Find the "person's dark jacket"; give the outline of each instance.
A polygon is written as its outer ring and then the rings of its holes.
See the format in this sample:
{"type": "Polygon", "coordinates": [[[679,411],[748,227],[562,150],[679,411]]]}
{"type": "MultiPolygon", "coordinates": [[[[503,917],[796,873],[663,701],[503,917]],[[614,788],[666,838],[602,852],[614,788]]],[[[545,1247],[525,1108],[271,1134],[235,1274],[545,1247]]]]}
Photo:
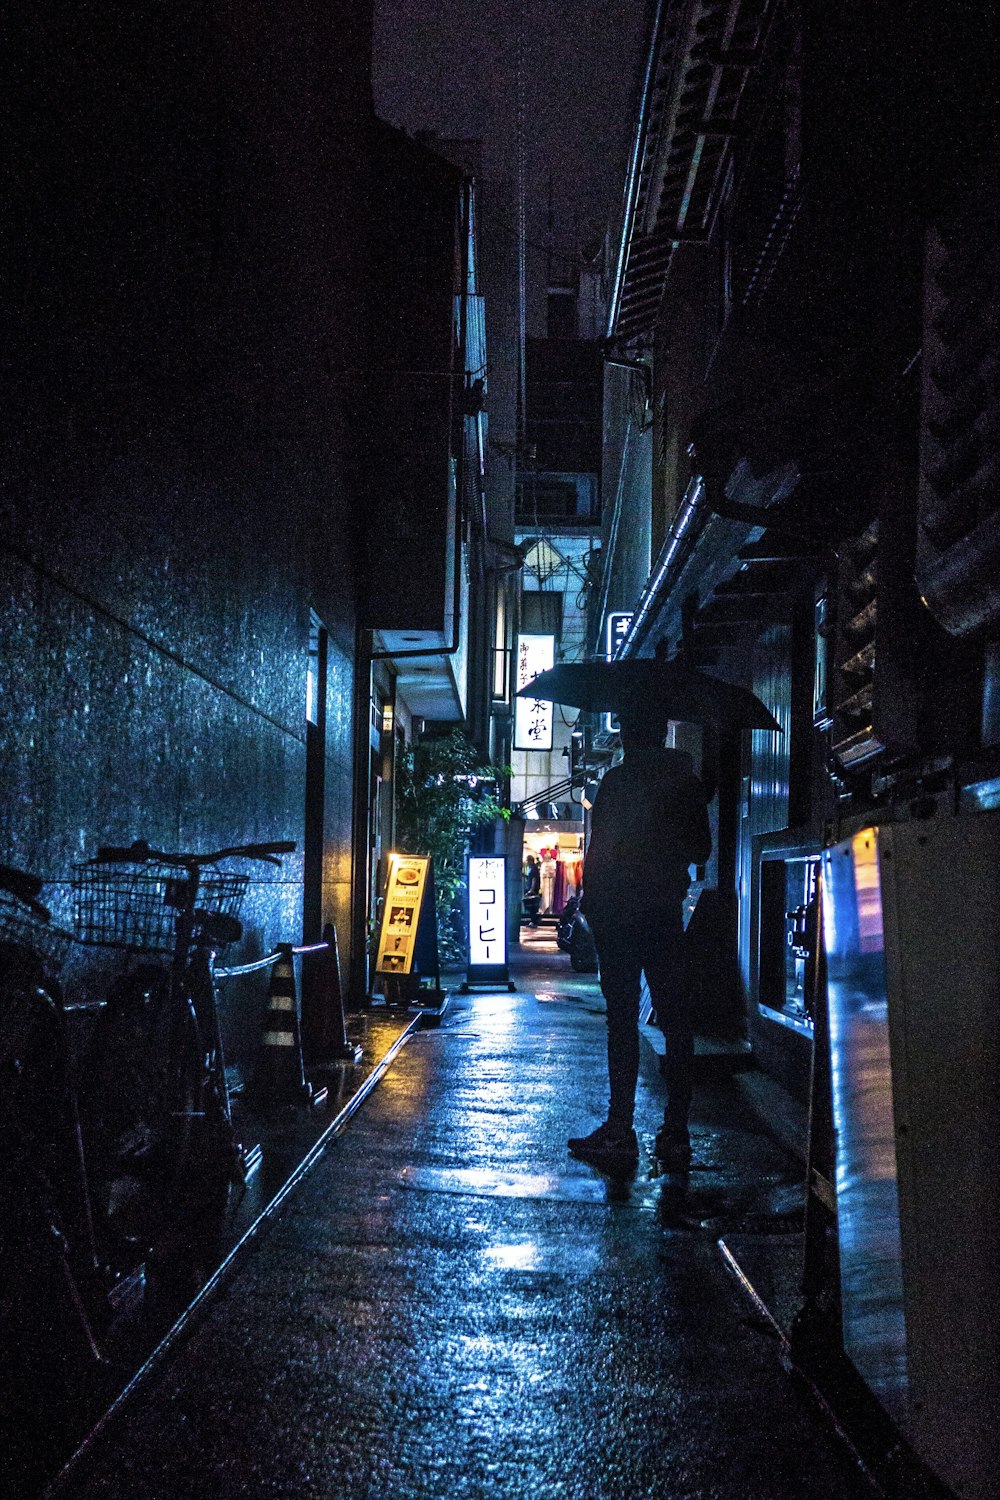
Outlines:
{"type": "Polygon", "coordinates": [[[623,761],[603,775],[592,812],[591,837],[583,874],[583,908],[592,921],[614,920],[624,915],[651,912],[682,899],[690,882],[689,866],[704,864],[712,849],[704,789],[691,770],[690,757],[683,752],[655,747],[629,748],[623,761]]]}

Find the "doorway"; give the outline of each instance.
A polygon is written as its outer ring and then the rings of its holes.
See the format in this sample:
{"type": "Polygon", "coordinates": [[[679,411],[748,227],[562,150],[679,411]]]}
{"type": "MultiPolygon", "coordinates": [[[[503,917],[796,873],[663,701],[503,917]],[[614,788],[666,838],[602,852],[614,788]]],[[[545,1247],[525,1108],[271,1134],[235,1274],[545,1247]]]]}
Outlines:
{"type": "Polygon", "coordinates": [[[323,923],[323,873],[324,859],[328,633],[316,614],[311,611],[307,664],[305,713],[306,747],[303,880],[303,940],[307,943],[320,941],[323,923]]]}

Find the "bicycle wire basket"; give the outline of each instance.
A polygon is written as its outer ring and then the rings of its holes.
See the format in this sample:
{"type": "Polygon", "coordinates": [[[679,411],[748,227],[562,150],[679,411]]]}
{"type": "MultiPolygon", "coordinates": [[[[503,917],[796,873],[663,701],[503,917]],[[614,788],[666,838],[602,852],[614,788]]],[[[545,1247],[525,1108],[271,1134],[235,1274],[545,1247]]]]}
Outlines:
{"type": "Polygon", "coordinates": [[[17,898],[13,893],[0,888],[0,943],[6,947],[1,966],[5,979],[16,982],[37,977],[39,959],[43,969],[51,974],[58,973],[65,961],[73,938],[71,934],[54,925],[17,898]]]}
{"type": "MultiPolygon", "coordinates": [[[[72,868],[76,937],[83,945],[117,948],[143,953],[173,953],[177,918],[187,901],[188,881],[181,867],[150,862],[125,863],[93,860],[72,868]]],[[[195,909],[199,912],[237,917],[250,877],[226,872],[212,867],[200,870],[195,909]]],[[[193,936],[196,940],[201,930],[196,922],[193,936]]]]}

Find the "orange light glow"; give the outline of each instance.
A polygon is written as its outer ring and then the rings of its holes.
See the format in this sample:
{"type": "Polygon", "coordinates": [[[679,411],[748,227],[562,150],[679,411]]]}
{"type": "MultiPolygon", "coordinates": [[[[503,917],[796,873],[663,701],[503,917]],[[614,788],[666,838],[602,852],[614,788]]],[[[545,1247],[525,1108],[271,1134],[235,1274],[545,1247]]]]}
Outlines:
{"type": "Polygon", "coordinates": [[[857,909],[859,948],[862,953],[882,952],[884,946],[881,891],[876,830],[868,829],[857,833],[852,840],[853,870],[857,909]]]}

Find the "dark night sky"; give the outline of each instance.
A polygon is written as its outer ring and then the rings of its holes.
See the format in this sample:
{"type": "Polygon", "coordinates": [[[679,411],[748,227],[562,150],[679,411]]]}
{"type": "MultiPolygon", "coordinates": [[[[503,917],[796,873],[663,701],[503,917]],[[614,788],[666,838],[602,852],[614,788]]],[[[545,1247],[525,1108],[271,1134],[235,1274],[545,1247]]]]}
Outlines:
{"type": "MultiPolygon", "coordinates": [[[[619,212],[631,132],[639,52],[645,32],[645,6],[638,0],[528,0],[526,91],[526,167],[529,239],[545,239],[550,172],[552,176],[556,248],[573,251],[583,241],[599,239],[619,212]]],[[[380,116],[410,131],[429,128],[445,136],[482,138],[485,175],[514,174],[516,163],[516,67],[519,0],[376,0],[375,61],[375,104],[380,116]]]]}

